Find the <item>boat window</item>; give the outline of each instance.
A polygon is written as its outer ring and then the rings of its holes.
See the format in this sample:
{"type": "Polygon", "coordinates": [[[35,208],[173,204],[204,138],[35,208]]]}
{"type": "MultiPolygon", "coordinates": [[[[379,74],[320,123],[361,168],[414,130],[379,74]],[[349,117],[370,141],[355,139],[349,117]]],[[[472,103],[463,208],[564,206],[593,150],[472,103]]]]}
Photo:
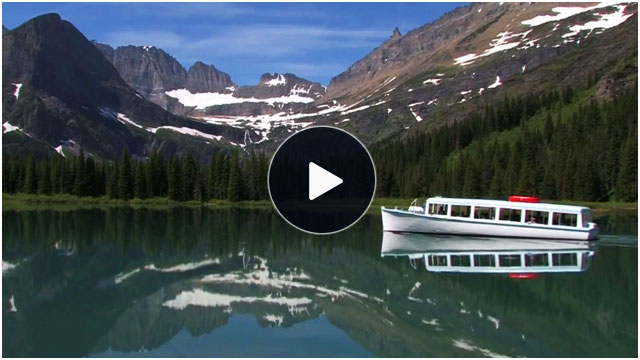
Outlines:
{"type": "Polygon", "coordinates": [[[492,207],[475,207],[474,214],[474,218],[479,219],[484,219],[493,220],[495,219],[495,215],[496,209],[492,207]]]}
{"type": "Polygon", "coordinates": [[[499,220],[503,221],[507,221],[520,222],[521,220],[521,210],[517,209],[501,208],[500,211],[499,220]]]}
{"type": "Polygon", "coordinates": [[[549,212],[544,211],[540,211],[526,210],[525,215],[525,219],[528,224],[542,224],[546,225],[548,224],[549,216],[549,212]]]}
{"type": "Polygon", "coordinates": [[[429,265],[432,266],[447,266],[447,259],[446,255],[430,255],[428,258],[429,265]]]}
{"type": "Polygon", "coordinates": [[[495,267],[495,259],[494,255],[474,255],[474,266],[477,267],[495,267]]]}
{"type": "Polygon", "coordinates": [[[443,204],[431,203],[429,206],[429,214],[432,215],[446,215],[447,213],[448,208],[448,204],[443,204]]]}
{"type": "Polygon", "coordinates": [[[520,255],[516,254],[512,255],[499,255],[499,265],[502,267],[514,267],[521,266],[521,260],[520,255]]]}
{"type": "Polygon", "coordinates": [[[454,217],[470,217],[471,210],[471,206],[459,205],[452,205],[451,208],[451,216],[454,217]]]}
{"type": "Polygon", "coordinates": [[[543,254],[525,254],[525,266],[529,267],[544,266],[549,266],[548,256],[547,252],[543,254]]]}
{"type": "Polygon", "coordinates": [[[561,213],[554,213],[553,216],[553,225],[569,226],[576,227],[577,225],[577,214],[561,213]]]}
{"type": "Polygon", "coordinates": [[[471,265],[470,260],[470,256],[468,255],[451,255],[451,266],[455,266],[470,267],[471,265]]]}
{"type": "Polygon", "coordinates": [[[556,266],[568,266],[577,265],[577,254],[575,253],[561,253],[559,254],[553,254],[552,257],[553,265],[556,266]]]}

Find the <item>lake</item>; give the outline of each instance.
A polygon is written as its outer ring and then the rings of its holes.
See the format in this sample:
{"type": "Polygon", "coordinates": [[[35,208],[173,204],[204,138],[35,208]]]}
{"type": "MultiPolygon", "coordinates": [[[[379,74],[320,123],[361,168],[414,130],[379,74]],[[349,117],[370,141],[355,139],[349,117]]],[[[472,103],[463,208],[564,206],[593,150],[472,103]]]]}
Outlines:
{"type": "Polygon", "coordinates": [[[8,357],[116,357],[120,356],[185,357],[279,357],[359,357],[382,356],[407,357],[505,356],[636,357],[638,345],[637,213],[612,212],[594,217],[602,233],[589,269],[576,273],[542,274],[538,279],[518,280],[495,274],[448,274],[428,272],[423,264],[414,268],[407,257],[381,257],[382,234],[380,214],[368,214],[349,230],[330,236],[313,236],[292,229],[273,210],[221,209],[178,207],[160,210],[113,207],[79,210],[3,210],[2,356],[8,357]]]}

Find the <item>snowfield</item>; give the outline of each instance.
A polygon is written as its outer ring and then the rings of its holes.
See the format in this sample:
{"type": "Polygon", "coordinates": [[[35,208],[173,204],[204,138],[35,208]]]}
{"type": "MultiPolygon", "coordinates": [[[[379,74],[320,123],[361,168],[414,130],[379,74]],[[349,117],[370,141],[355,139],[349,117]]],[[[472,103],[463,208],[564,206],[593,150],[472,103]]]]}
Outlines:
{"type": "Polygon", "coordinates": [[[312,97],[298,95],[301,93],[300,89],[292,90],[291,95],[265,99],[236,97],[231,93],[220,93],[216,92],[200,93],[192,93],[186,89],[178,89],[165,92],[165,94],[176,99],[185,106],[192,107],[203,110],[211,106],[233,104],[238,104],[247,102],[254,103],[266,103],[272,106],[276,104],[303,103],[310,103],[314,101],[312,97]]]}

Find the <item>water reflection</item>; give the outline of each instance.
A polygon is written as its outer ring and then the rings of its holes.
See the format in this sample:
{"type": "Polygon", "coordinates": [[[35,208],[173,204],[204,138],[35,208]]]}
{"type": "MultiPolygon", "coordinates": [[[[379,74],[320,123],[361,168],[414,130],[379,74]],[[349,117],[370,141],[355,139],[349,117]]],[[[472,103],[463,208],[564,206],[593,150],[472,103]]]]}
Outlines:
{"type": "Polygon", "coordinates": [[[347,232],[321,237],[311,236],[292,229],[272,211],[231,209],[179,208],[164,210],[112,208],[74,211],[3,211],[3,356],[11,356],[327,356],[635,356],[637,352],[637,248],[600,246],[589,271],[576,274],[556,274],[533,281],[517,282],[480,274],[433,274],[422,269],[413,270],[405,258],[379,257],[384,244],[379,215],[366,216],[347,232]]]}
{"type": "Polygon", "coordinates": [[[438,272],[507,274],[514,278],[533,278],[540,273],[561,273],[586,271],[590,267],[592,258],[596,252],[598,242],[538,239],[482,238],[478,237],[438,236],[406,233],[384,232],[380,256],[407,257],[415,269],[421,262],[427,271],[438,272]]]}

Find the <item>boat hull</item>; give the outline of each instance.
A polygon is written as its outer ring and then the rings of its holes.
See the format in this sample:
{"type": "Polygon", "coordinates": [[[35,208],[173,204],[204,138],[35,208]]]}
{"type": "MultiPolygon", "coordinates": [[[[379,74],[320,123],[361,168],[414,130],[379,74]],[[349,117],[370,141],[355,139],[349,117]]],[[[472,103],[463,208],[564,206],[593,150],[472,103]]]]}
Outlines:
{"type": "Polygon", "coordinates": [[[512,224],[495,221],[476,221],[462,220],[423,215],[401,210],[382,208],[383,231],[435,234],[497,237],[518,238],[557,239],[576,240],[592,240],[596,238],[598,232],[597,228],[587,229],[588,228],[563,229],[542,225],[518,223],[512,224]]]}

